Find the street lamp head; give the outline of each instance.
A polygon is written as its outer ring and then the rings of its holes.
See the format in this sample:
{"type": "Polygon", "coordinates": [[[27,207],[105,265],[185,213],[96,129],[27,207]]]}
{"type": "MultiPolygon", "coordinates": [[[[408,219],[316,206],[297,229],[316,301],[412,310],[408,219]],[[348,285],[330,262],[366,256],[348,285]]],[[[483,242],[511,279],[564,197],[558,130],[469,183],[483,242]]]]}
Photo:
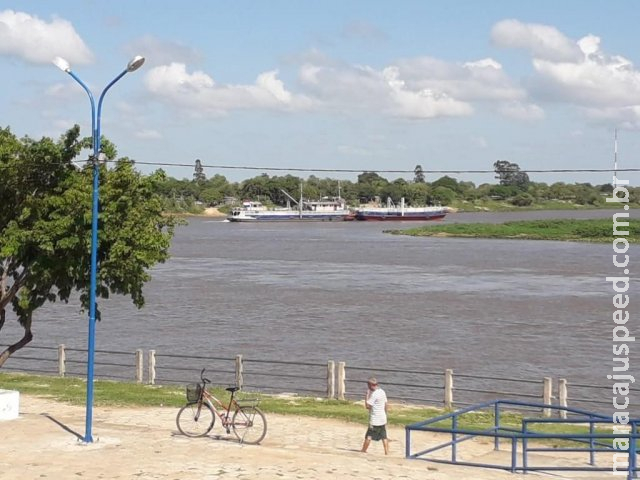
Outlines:
{"type": "Polygon", "coordinates": [[[67,73],[69,73],[71,69],[70,65],[66,60],[61,57],[58,56],[53,59],[52,63],[58,67],[58,68],[67,73]]]}
{"type": "Polygon", "coordinates": [[[140,67],[142,66],[145,61],[145,58],[141,56],[136,56],[128,63],[127,68],[127,72],[132,72],[136,70],[140,67]]]}

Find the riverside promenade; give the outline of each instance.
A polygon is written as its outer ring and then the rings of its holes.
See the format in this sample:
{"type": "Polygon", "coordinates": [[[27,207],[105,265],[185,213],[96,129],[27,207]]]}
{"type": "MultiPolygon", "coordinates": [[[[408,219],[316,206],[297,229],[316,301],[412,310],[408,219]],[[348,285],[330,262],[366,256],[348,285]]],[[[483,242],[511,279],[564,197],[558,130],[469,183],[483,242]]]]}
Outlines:
{"type": "MultiPolygon", "coordinates": [[[[189,439],[178,433],[175,424],[176,408],[160,407],[123,408],[119,407],[95,407],[93,425],[94,443],[86,445],[78,440],[84,433],[84,406],[73,406],[30,396],[21,396],[19,419],[1,422],[2,452],[0,459],[0,479],[172,479],[279,479],[366,479],[501,480],[522,478],[521,474],[511,474],[505,471],[438,464],[404,458],[404,428],[394,427],[389,428],[390,456],[384,456],[381,443],[372,444],[367,455],[360,452],[365,426],[334,420],[288,415],[267,414],[268,432],[262,444],[257,446],[241,445],[225,434],[217,423],[211,437],[189,439]]],[[[464,443],[465,456],[495,460],[491,442],[483,439],[464,443]]],[[[601,479],[610,475],[602,472],[598,475],[568,472],[555,478],[601,479]]],[[[544,474],[527,474],[533,478],[543,478],[544,474]]],[[[504,457],[509,452],[497,452],[504,457]]]]}

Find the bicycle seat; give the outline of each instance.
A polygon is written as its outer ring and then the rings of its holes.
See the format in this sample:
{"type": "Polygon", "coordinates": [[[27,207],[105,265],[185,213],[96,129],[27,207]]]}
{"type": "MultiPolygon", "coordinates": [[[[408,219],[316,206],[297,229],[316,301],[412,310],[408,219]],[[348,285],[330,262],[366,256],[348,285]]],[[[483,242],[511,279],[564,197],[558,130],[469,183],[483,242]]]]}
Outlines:
{"type": "Polygon", "coordinates": [[[241,389],[238,387],[228,387],[227,386],[226,391],[233,393],[241,389]]]}

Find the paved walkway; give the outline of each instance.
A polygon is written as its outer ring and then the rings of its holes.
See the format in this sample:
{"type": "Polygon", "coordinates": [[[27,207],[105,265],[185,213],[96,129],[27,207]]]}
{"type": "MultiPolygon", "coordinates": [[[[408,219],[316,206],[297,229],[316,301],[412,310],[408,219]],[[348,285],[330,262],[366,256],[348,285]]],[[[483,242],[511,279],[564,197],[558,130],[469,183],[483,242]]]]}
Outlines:
{"type": "MultiPolygon", "coordinates": [[[[72,406],[29,396],[21,396],[20,419],[0,423],[1,452],[0,457],[0,479],[142,479],[169,479],[173,480],[208,479],[304,480],[331,479],[420,479],[447,480],[460,479],[495,480],[524,478],[503,471],[437,464],[404,458],[404,428],[390,428],[391,453],[384,457],[381,443],[373,443],[366,455],[359,452],[364,432],[364,426],[332,420],[267,414],[268,435],[260,446],[241,445],[225,434],[216,423],[212,437],[192,439],[178,434],[175,424],[176,408],[95,408],[93,427],[95,442],[87,445],[77,440],[84,434],[85,407],[72,406]]],[[[496,455],[488,441],[469,441],[459,448],[467,458],[496,455]]],[[[565,475],[560,478],[600,479],[610,478],[609,472],[597,476],[565,475]]],[[[502,459],[508,459],[508,452],[498,452],[502,459]]],[[[436,440],[431,436],[423,440],[428,443],[436,440]]]]}

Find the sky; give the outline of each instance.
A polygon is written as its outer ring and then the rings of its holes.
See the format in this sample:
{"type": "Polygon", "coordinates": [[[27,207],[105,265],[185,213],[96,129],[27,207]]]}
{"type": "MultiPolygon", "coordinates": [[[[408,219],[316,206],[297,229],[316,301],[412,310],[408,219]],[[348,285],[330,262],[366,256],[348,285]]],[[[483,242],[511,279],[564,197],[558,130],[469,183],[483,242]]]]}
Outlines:
{"type": "MultiPolygon", "coordinates": [[[[193,178],[195,159],[200,159],[207,177],[220,174],[235,182],[261,174],[330,177],[355,181],[359,172],[378,171],[383,177],[413,179],[413,167],[421,165],[429,182],[442,176],[441,171],[491,171],[495,161],[506,160],[518,164],[522,170],[603,169],[639,167],[640,133],[640,3],[636,0],[399,0],[395,2],[373,0],[165,1],[0,0],[0,124],[19,136],[58,138],[76,123],[88,137],[91,132],[90,98],[72,77],[52,65],[55,57],[65,58],[96,98],[136,54],[147,59],[141,69],[127,74],[106,92],[101,111],[101,133],[116,144],[119,155],[137,160],[138,169],[146,174],[161,168],[175,178],[193,178]]],[[[612,183],[612,172],[529,173],[534,182],[612,183]]],[[[492,173],[449,174],[473,183],[496,182],[492,173]]],[[[640,173],[618,172],[618,178],[640,186],[640,173]]]]}

